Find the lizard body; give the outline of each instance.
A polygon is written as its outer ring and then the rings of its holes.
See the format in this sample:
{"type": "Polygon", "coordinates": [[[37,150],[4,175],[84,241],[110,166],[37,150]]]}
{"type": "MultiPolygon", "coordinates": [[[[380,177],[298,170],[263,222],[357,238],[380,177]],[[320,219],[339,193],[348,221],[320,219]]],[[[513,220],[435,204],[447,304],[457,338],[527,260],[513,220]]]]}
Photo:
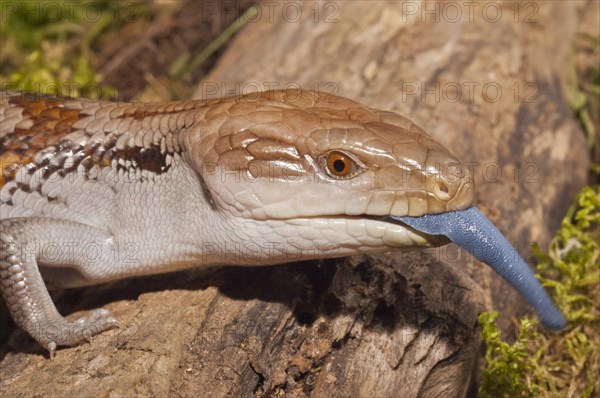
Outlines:
{"type": "Polygon", "coordinates": [[[166,272],[197,266],[228,265],[268,265],[314,258],[328,258],[360,253],[389,251],[405,245],[438,245],[449,240],[408,226],[411,218],[471,208],[474,194],[473,180],[457,159],[412,122],[399,114],[372,109],[348,99],[310,91],[286,90],[213,100],[146,104],[58,98],[30,93],[0,92],[0,245],[0,289],[14,320],[53,355],[58,345],[73,345],[118,323],[107,310],[95,310],[89,317],[67,322],[57,311],[45,286],[68,287],[86,286],[120,278],[166,272]]]}

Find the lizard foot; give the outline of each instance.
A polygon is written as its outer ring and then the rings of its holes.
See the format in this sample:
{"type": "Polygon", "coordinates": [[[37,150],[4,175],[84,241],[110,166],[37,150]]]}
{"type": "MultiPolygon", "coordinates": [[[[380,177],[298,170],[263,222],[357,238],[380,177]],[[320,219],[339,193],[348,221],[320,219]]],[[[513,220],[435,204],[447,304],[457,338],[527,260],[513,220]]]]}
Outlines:
{"type": "MultiPolygon", "coordinates": [[[[82,224],[39,217],[30,218],[13,218],[0,220],[0,292],[12,317],[18,325],[49,351],[52,359],[58,346],[72,346],[88,340],[93,336],[119,324],[115,317],[106,309],[97,309],[88,316],[72,321],[66,320],[57,310],[48,292],[38,264],[39,260],[51,267],[57,264],[71,264],[74,270],[83,273],[97,265],[98,259],[79,255],[70,251],[63,253],[59,250],[50,257],[46,256],[44,247],[73,247],[72,242],[80,242],[82,237],[86,237],[82,242],[110,242],[109,236],[103,232],[82,224]]],[[[108,245],[104,252],[113,253],[108,245]]]]}
{"type": "Polygon", "coordinates": [[[46,328],[44,336],[34,336],[49,352],[50,358],[53,359],[57,347],[63,345],[76,345],[84,341],[89,341],[91,337],[113,327],[120,327],[119,321],[113,316],[111,312],[105,309],[95,309],[89,317],[81,317],[74,321],[67,321],[63,318],[58,322],[54,322],[46,328]]]}

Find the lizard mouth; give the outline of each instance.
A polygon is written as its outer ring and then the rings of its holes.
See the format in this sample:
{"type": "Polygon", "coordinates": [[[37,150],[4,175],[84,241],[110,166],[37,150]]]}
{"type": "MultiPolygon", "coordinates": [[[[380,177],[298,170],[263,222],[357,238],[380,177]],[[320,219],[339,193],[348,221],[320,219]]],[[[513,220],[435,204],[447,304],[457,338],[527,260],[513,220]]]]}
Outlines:
{"type": "MultiPolygon", "coordinates": [[[[411,233],[424,239],[428,244],[428,246],[436,247],[445,245],[450,243],[453,241],[444,234],[433,231],[423,231],[411,225],[410,220],[404,220],[409,218],[408,216],[404,217],[395,216],[373,217],[366,216],[365,218],[387,223],[397,225],[405,229],[411,233]]],[[[420,218],[418,217],[409,217],[412,218],[420,218]]]]}

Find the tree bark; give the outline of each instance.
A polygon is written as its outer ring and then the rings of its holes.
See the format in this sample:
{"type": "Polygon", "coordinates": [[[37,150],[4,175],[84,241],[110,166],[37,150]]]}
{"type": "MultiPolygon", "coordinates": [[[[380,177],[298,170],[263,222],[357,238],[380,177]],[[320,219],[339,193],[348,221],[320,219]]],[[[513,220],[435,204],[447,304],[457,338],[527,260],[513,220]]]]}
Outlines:
{"type": "MultiPolygon", "coordinates": [[[[12,350],[0,362],[0,396],[58,395],[239,396],[289,396],[466,397],[480,350],[477,316],[481,310],[499,310],[501,327],[508,332],[514,331],[514,319],[528,311],[515,291],[488,268],[451,246],[433,250],[417,250],[337,260],[252,268],[227,267],[207,272],[196,271],[137,279],[62,294],[60,310],[76,319],[80,312],[103,305],[116,313],[124,327],[93,338],[91,344],[60,350],[52,363],[20,332],[13,334],[12,350]]],[[[585,139],[563,100],[563,83],[569,67],[571,45],[583,14],[597,9],[594,1],[545,2],[519,1],[495,1],[484,10],[484,3],[386,2],[381,1],[264,3],[258,17],[236,38],[213,73],[198,87],[197,96],[219,96],[259,87],[295,85],[332,91],[372,106],[404,113],[473,167],[477,188],[477,204],[526,256],[529,244],[534,241],[545,247],[586,176],[588,161],[585,139]],[[456,19],[450,4],[456,4],[463,17],[456,19]],[[294,11],[300,9],[303,15],[296,21],[294,11]]]]}

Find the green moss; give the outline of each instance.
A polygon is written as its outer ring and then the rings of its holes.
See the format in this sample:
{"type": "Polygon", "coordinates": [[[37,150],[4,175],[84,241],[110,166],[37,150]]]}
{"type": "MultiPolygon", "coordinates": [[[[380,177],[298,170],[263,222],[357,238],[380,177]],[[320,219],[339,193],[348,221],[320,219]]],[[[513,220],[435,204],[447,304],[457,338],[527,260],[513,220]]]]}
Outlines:
{"type": "MultiPolygon", "coordinates": [[[[575,61],[568,72],[565,88],[565,94],[567,103],[586,134],[589,148],[594,148],[598,139],[598,120],[597,116],[600,111],[600,66],[596,63],[592,62],[579,72],[575,61]]],[[[574,51],[589,52],[590,59],[597,60],[600,55],[600,40],[596,37],[585,34],[578,34],[574,51]]]]}
{"type": "Polygon", "coordinates": [[[538,329],[537,320],[521,319],[519,332],[515,342],[511,345],[501,339],[501,333],[495,323],[496,313],[484,313],[478,318],[482,329],[482,338],[486,344],[486,364],[483,370],[480,397],[561,397],[589,397],[600,392],[599,365],[600,361],[599,332],[600,304],[600,243],[600,203],[599,186],[584,188],[578,198],[577,203],[562,222],[562,227],[552,241],[548,253],[544,253],[536,246],[534,251],[539,260],[539,279],[553,294],[555,300],[569,321],[569,326],[559,334],[546,333],[538,329]]]}
{"type": "Polygon", "coordinates": [[[90,60],[93,56],[92,44],[100,32],[110,27],[114,27],[123,22],[123,18],[119,18],[119,12],[123,13],[123,6],[116,2],[93,0],[86,0],[75,2],[49,2],[29,0],[3,1],[1,9],[3,22],[0,26],[0,45],[2,52],[0,59],[0,80],[2,89],[31,90],[51,94],[108,98],[114,97],[116,93],[114,89],[100,84],[101,78],[91,66],[90,60]]]}

